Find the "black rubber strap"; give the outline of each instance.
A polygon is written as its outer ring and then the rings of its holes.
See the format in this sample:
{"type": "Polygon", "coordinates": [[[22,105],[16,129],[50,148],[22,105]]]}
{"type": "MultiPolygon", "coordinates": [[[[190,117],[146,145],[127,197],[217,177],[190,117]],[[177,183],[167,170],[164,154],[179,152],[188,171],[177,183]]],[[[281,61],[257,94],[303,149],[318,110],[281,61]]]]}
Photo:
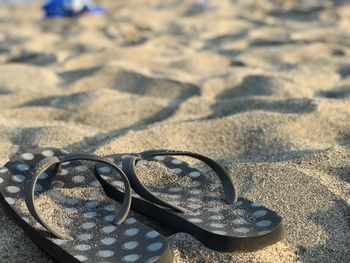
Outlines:
{"type": "MultiPolygon", "coordinates": [[[[112,162],[108,160],[94,155],[84,154],[72,154],[70,155],[49,157],[39,162],[32,172],[32,177],[26,181],[25,190],[25,201],[29,211],[31,214],[38,222],[55,236],[61,239],[70,239],[70,237],[53,229],[45,222],[40,214],[37,209],[34,201],[35,195],[35,186],[38,179],[42,173],[43,173],[52,166],[56,165],[56,175],[61,163],[80,160],[92,161],[96,162],[103,163],[110,166],[116,170],[120,175],[124,183],[125,188],[124,197],[121,207],[115,215],[114,224],[121,224],[126,218],[129,212],[131,204],[131,189],[129,181],[125,174],[117,165],[112,162]]],[[[99,182],[104,190],[107,196],[114,200],[118,201],[115,195],[119,190],[114,187],[106,181],[97,173],[95,173],[96,178],[99,182]]]]}
{"type": "Polygon", "coordinates": [[[220,180],[224,190],[225,200],[228,204],[233,204],[237,201],[237,197],[236,190],[231,178],[222,167],[218,163],[211,159],[205,156],[195,153],[183,151],[161,150],[155,150],[151,151],[146,151],[139,154],[140,157],[130,156],[124,157],[122,165],[123,169],[127,174],[131,185],[134,191],[142,197],[149,201],[162,206],[167,207],[179,212],[185,212],[187,211],[183,208],[170,204],[151,193],[142,183],[139,179],[136,173],[135,168],[137,161],[150,157],[157,156],[165,155],[182,156],[188,156],[200,160],[206,164],[216,173],[220,180]]]}

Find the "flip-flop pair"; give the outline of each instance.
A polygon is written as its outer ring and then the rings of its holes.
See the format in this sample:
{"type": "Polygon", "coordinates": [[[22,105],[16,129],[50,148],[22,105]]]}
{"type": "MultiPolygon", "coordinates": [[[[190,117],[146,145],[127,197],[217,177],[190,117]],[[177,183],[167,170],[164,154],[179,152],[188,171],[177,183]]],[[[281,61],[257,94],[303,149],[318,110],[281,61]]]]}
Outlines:
{"type": "Polygon", "coordinates": [[[237,198],[236,190],[230,177],[220,165],[207,157],[194,153],[159,150],[127,155],[118,154],[105,157],[85,154],[71,154],[55,148],[44,148],[14,156],[0,171],[0,200],[29,237],[55,259],[59,262],[172,262],[172,254],[166,238],[156,231],[129,216],[130,208],[178,231],[190,233],[208,247],[220,251],[249,250],[266,246],[281,240],[283,233],[282,219],[276,212],[243,198],[237,198]],[[206,176],[197,167],[174,157],[179,155],[194,158],[208,165],[219,179],[217,183],[210,175],[206,176]],[[143,183],[143,172],[154,169],[155,184],[143,183]],[[165,177],[170,174],[170,179],[165,177]]]}

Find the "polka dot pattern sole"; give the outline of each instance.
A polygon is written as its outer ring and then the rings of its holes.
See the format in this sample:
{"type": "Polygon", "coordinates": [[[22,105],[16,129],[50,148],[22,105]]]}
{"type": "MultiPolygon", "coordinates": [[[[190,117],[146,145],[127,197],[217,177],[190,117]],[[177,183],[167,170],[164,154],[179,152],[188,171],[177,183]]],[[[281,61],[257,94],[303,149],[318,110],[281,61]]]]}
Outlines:
{"type": "MultiPolygon", "coordinates": [[[[111,200],[85,200],[83,206],[74,201],[66,210],[78,212],[78,218],[74,220],[66,217],[65,224],[73,240],[65,240],[53,238],[30,214],[24,203],[24,189],[25,183],[31,175],[32,169],[43,159],[50,156],[67,154],[67,152],[52,148],[44,148],[30,152],[19,154],[11,159],[4,167],[0,167],[0,199],[18,224],[23,228],[29,237],[49,254],[59,262],[133,262],[137,263],[144,262],[171,262],[172,256],[166,239],[162,235],[131,217],[127,218],[121,225],[112,225],[116,204],[111,200]]],[[[94,178],[80,175],[89,169],[80,162],[63,163],[59,174],[54,177],[52,169],[41,175],[36,188],[37,194],[47,191],[55,187],[62,187],[70,189],[83,187],[87,185],[95,187],[99,187],[94,178]]]]}
{"type": "MultiPolygon", "coordinates": [[[[259,204],[243,198],[238,198],[238,202],[233,205],[227,204],[223,199],[223,190],[221,184],[211,180],[198,169],[182,160],[167,156],[157,156],[148,158],[147,161],[156,161],[161,163],[172,170],[177,175],[191,178],[191,183],[190,187],[177,186],[166,189],[162,189],[155,187],[148,188],[152,193],[172,204],[179,206],[188,210],[188,213],[179,213],[169,209],[165,209],[148,201],[143,199],[135,193],[133,193],[132,209],[155,219],[179,232],[186,232],[194,236],[209,248],[221,251],[252,250],[272,244],[282,239],[283,235],[282,219],[277,213],[259,204]]],[[[119,165],[124,155],[113,155],[107,157],[113,159],[119,165]]],[[[102,167],[98,167],[97,171],[106,176],[113,172],[102,167]]],[[[119,183],[114,183],[117,187],[119,183]]]]}

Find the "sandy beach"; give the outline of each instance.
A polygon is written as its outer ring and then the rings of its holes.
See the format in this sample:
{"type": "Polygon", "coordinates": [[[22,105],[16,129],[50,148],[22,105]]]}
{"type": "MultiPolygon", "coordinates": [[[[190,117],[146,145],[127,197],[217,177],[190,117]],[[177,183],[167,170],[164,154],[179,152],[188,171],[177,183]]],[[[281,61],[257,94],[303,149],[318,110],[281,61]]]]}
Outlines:
{"type": "MultiPolygon", "coordinates": [[[[0,7],[0,166],[18,151],[24,152],[37,147],[57,147],[76,153],[84,152],[105,155],[162,148],[193,151],[209,156],[222,164],[229,172],[237,186],[239,195],[262,204],[280,213],[283,218],[286,231],[284,241],[254,252],[219,253],[208,249],[191,236],[184,233],[175,233],[146,218],[141,219],[168,237],[176,262],[350,262],[350,3],[344,0],[230,0],[211,1],[208,9],[202,10],[193,7],[194,1],[119,0],[115,1],[95,1],[108,9],[106,16],[85,16],[78,19],[42,20],[42,12],[37,4],[0,7]]],[[[31,241],[6,213],[4,207],[0,204],[0,262],[54,262],[31,241]]]]}

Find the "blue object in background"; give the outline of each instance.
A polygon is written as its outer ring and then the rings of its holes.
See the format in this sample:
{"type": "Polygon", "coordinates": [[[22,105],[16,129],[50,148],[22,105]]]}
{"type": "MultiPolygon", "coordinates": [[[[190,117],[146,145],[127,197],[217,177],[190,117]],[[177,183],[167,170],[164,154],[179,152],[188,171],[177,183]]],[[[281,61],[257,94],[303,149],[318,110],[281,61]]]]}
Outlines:
{"type": "Polygon", "coordinates": [[[43,9],[47,18],[58,17],[75,17],[79,16],[83,14],[105,14],[105,9],[94,4],[93,0],[47,0],[43,7],[43,9]]]}

